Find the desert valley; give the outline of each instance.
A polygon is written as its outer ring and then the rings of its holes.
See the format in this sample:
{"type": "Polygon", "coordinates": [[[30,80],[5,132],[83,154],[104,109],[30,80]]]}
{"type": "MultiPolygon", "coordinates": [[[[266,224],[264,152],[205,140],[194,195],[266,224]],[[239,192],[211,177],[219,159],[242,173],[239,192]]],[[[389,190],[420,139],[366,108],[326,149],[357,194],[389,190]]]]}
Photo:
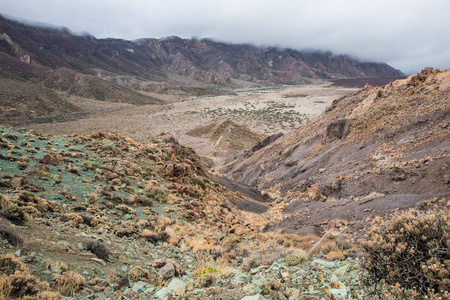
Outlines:
{"type": "Polygon", "coordinates": [[[337,55],[324,51],[307,51],[216,42],[208,39],[183,39],[176,36],[129,41],[120,39],[98,39],[90,35],[76,35],[65,28],[50,28],[22,23],[0,17],[0,299],[234,299],[253,300],[276,299],[450,299],[450,70],[428,68],[409,76],[384,63],[363,62],[346,55],[337,55]]]}

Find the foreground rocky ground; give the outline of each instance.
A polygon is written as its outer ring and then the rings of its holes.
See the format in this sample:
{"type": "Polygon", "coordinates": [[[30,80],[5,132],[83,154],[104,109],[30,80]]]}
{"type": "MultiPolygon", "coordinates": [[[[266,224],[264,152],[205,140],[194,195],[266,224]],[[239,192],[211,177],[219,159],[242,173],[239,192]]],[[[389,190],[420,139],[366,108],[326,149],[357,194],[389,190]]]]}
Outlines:
{"type": "Polygon", "coordinates": [[[170,135],[161,135],[144,144],[120,136],[114,133],[70,136],[58,138],[1,128],[0,145],[0,192],[2,220],[1,227],[1,272],[4,291],[8,291],[5,277],[12,280],[11,298],[31,296],[37,299],[58,299],[57,294],[80,299],[131,299],[142,298],[169,299],[176,297],[191,299],[238,299],[251,295],[258,299],[284,299],[302,294],[306,297],[347,298],[351,295],[361,295],[358,279],[358,254],[349,241],[339,239],[338,243],[328,243],[328,256],[321,252],[310,258],[304,249],[310,249],[319,238],[314,236],[298,236],[276,233],[264,233],[263,228],[279,214],[276,206],[256,202],[222,186],[202,170],[197,156],[190,149],[180,146],[170,135]],[[271,216],[238,210],[236,206],[247,207],[259,212],[270,211],[271,216]]]}

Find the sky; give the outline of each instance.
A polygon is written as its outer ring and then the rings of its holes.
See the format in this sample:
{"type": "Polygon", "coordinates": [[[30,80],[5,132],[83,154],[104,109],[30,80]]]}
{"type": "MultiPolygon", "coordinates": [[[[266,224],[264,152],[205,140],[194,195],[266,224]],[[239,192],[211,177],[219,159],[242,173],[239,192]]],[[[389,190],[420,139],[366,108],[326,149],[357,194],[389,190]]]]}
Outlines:
{"type": "Polygon", "coordinates": [[[450,0],[259,0],[0,0],[0,14],[17,20],[42,23],[69,28],[74,33],[89,33],[98,38],[110,37],[131,40],[142,38],[158,38],[175,35],[184,38],[207,38],[222,42],[252,44],[258,46],[330,51],[336,54],[348,54],[362,61],[385,62],[407,74],[413,74],[429,66],[443,70],[450,68],[450,0]]]}

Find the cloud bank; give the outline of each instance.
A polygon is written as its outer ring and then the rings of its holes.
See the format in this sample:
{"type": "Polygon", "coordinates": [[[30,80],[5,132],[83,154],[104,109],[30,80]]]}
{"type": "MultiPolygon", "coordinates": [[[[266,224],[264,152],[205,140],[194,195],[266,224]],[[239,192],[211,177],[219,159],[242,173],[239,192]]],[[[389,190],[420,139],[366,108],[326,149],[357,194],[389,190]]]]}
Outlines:
{"type": "Polygon", "coordinates": [[[74,32],[88,32],[98,38],[114,37],[131,40],[142,38],[157,38],[174,35],[184,38],[210,38],[217,41],[253,44],[259,46],[275,46],[300,50],[305,49],[329,50],[337,54],[348,54],[364,61],[385,62],[407,74],[415,73],[428,66],[443,69],[450,68],[450,39],[447,32],[450,27],[450,1],[444,0],[419,1],[415,0],[377,0],[373,1],[351,0],[200,0],[98,0],[94,1],[82,0],[1,0],[0,13],[13,18],[68,27],[74,32]]]}

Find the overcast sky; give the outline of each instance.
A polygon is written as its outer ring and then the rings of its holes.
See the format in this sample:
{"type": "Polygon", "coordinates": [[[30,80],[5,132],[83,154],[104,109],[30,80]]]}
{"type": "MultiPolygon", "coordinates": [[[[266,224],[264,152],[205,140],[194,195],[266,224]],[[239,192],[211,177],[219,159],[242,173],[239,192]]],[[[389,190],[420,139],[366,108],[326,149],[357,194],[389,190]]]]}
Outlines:
{"type": "Polygon", "coordinates": [[[75,33],[87,32],[98,38],[111,37],[133,40],[140,38],[157,38],[174,35],[184,38],[210,38],[217,41],[237,43],[248,43],[260,46],[273,46],[286,47],[300,50],[305,49],[329,50],[337,54],[349,54],[363,61],[385,62],[407,74],[415,73],[428,66],[443,69],[450,68],[450,0],[444,0],[287,0],[1,0],[0,13],[8,17],[68,27],[75,33]]]}

